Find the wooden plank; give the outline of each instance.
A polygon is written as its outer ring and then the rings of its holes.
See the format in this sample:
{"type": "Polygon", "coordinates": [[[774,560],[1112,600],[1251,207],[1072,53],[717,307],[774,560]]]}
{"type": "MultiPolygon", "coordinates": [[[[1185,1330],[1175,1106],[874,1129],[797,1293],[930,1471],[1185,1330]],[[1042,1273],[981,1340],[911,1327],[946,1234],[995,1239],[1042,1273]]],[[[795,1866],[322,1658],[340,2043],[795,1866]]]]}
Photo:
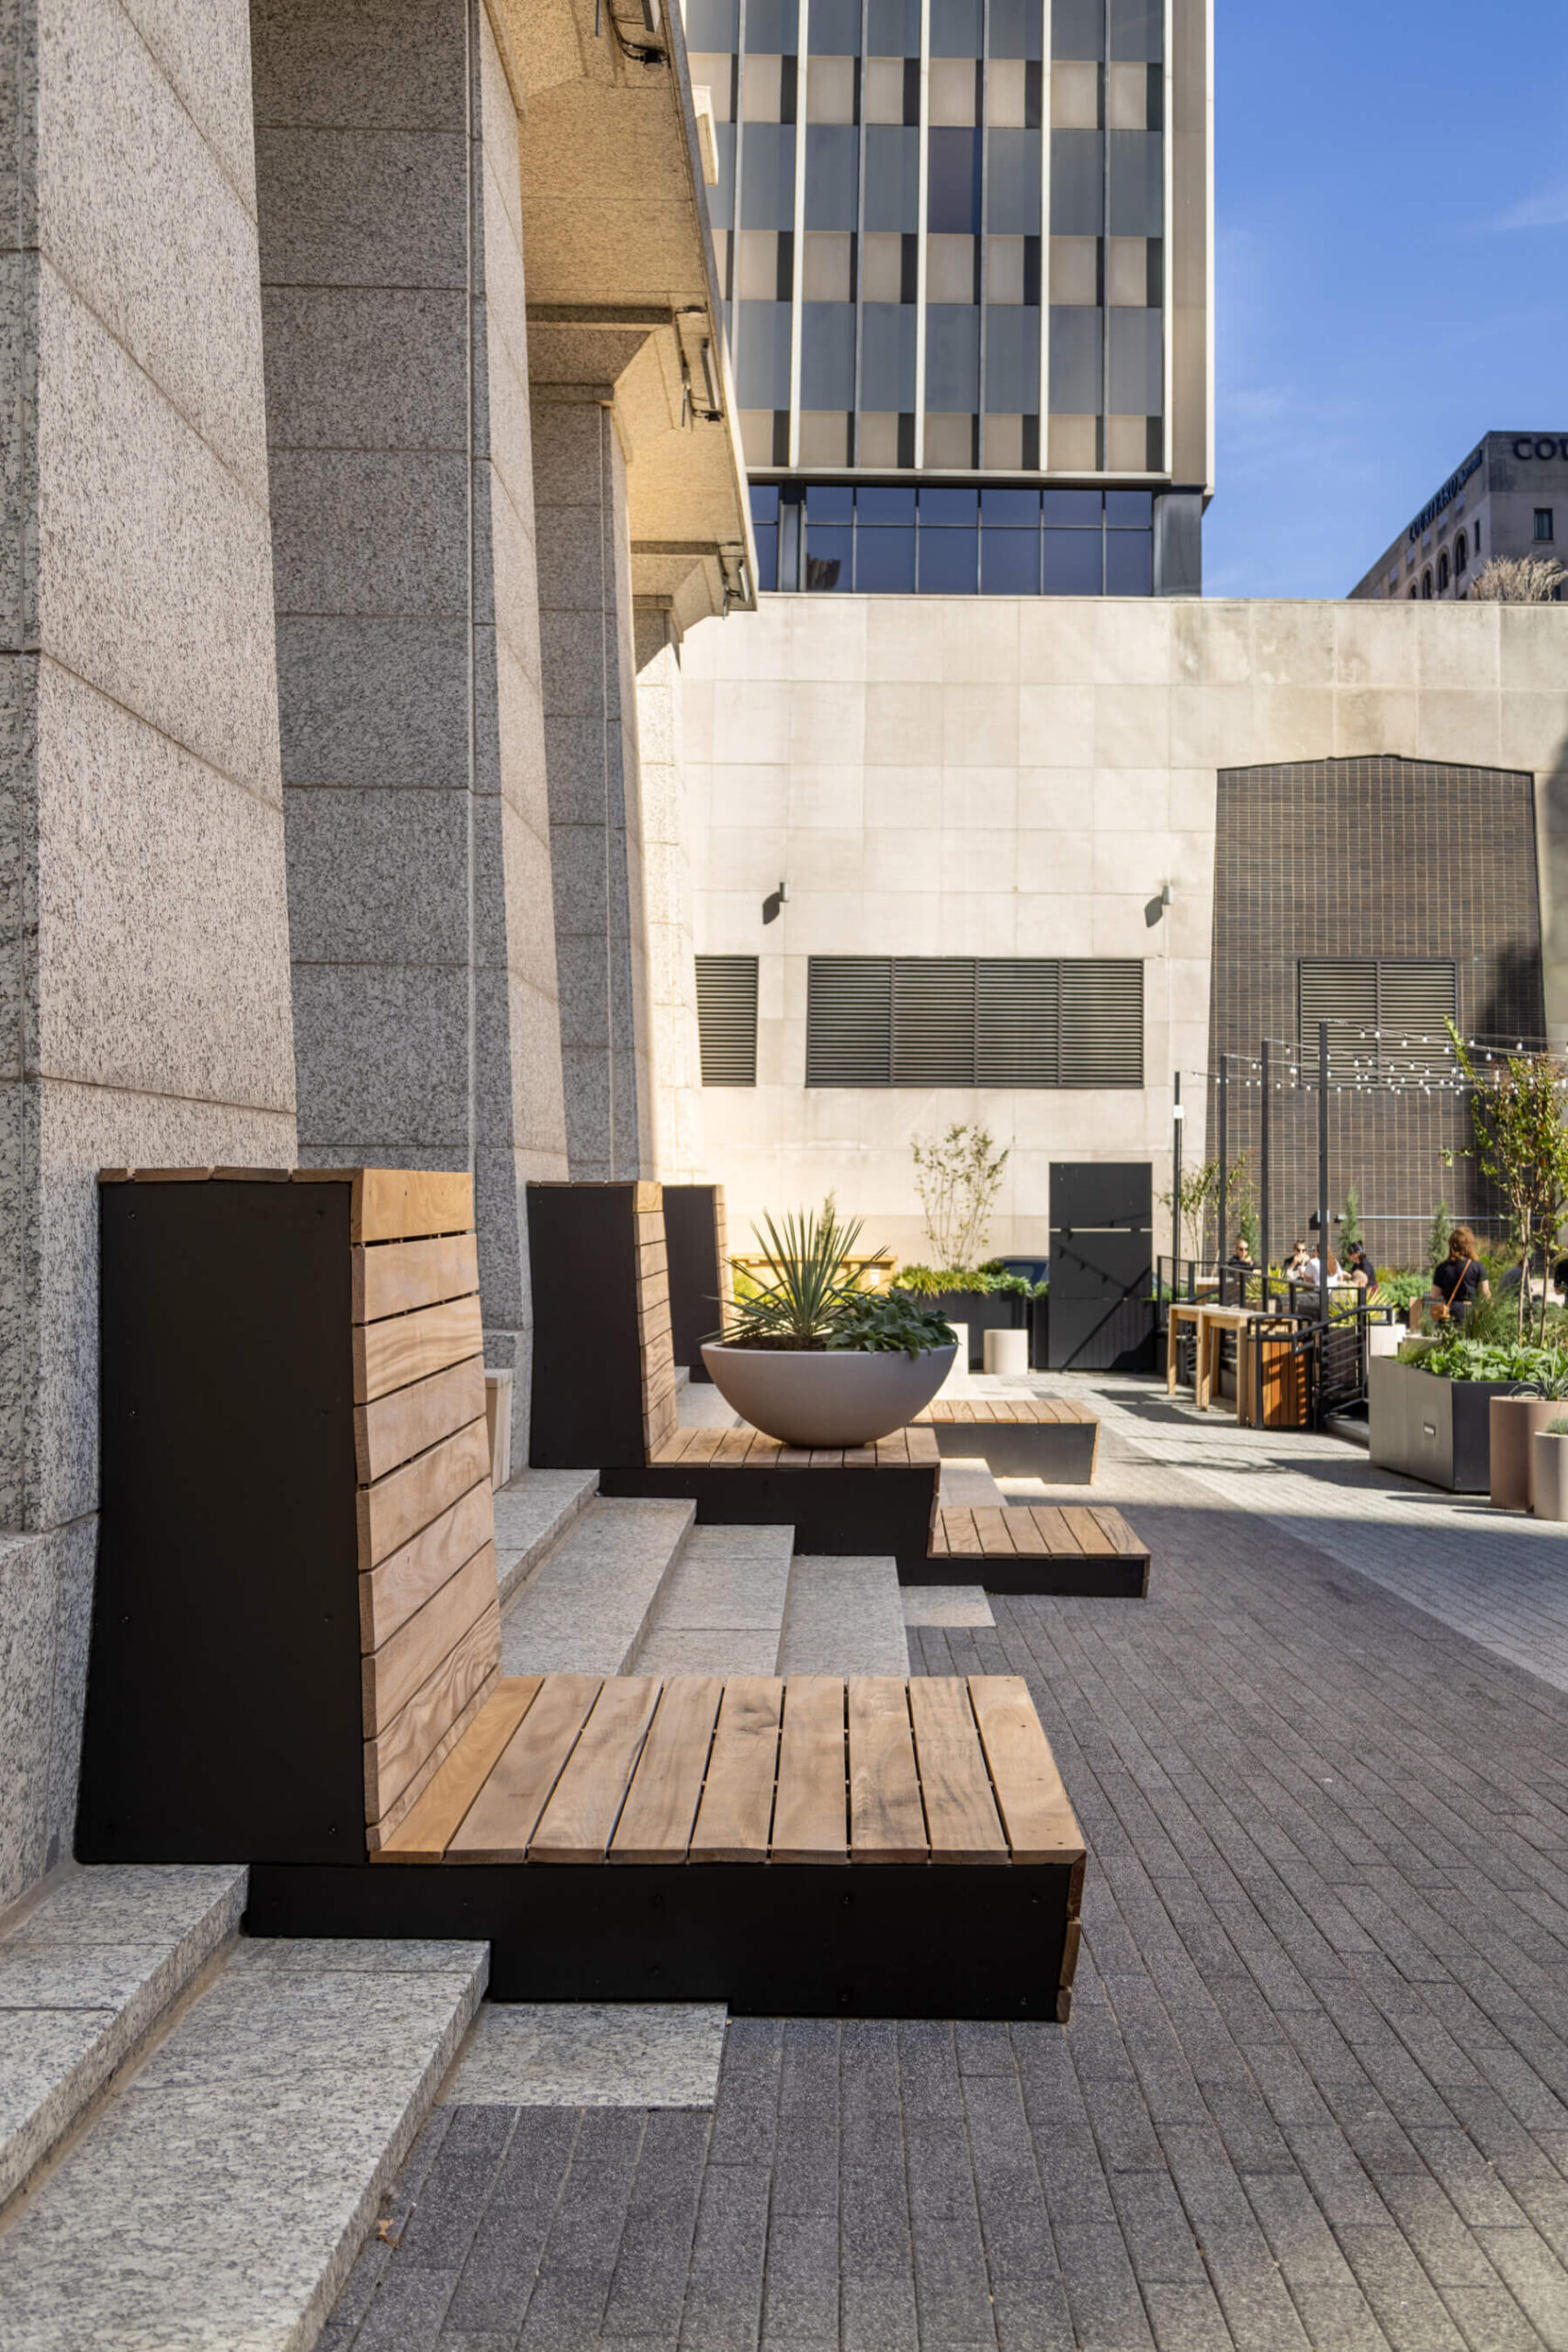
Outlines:
{"type": "Polygon", "coordinates": [[[634,1182],[632,1188],[634,1212],[639,1219],[647,1216],[654,1216],[662,1225],[662,1185],[659,1182],[640,1180],[634,1182]]]}
{"type": "Polygon", "coordinates": [[[493,1538],[493,1510],[488,1484],[480,1481],[403,1546],[358,1578],[362,1652],[367,1655],[380,1649],[433,1594],[493,1538]]]}
{"type": "Polygon", "coordinates": [[[845,1684],[837,1677],[795,1675],[785,1679],[772,1851],[773,1862],[848,1863],[848,1844],[845,1684]]]}
{"type": "Polygon", "coordinates": [[[810,1453],[810,1466],[814,1469],[838,1469],[843,1466],[843,1449],[814,1449],[810,1453]]]}
{"type": "Polygon", "coordinates": [[[706,1773],[713,1735],[724,1686],[716,1677],[672,1677],[666,1680],[607,1857],[612,1863],[678,1862],[686,1857],[706,1773]]]}
{"type": "Polygon", "coordinates": [[[842,1457],[842,1466],[846,1468],[875,1468],[877,1460],[874,1446],[845,1449],[842,1457]]]}
{"type": "Polygon", "coordinates": [[[983,1553],[987,1555],[1012,1554],[1015,1549],[1012,1534],[1013,1507],[976,1507],[972,1513],[975,1529],[983,1553]]]}
{"type": "Polygon", "coordinates": [[[360,1570],[368,1571],[440,1515],[471,1486],[491,1476],[488,1427],[482,1416],[356,1494],[360,1570]]]}
{"type": "Polygon", "coordinates": [[[352,1217],[351,1240],[355,1243],[397,1240],[469,1231],[474,1228],[473,1180],[469,1171],[430,1171],[366,1169],[359,1172],[352,1217]]]}
{"type": "Polygon", "coordinates": [[[1030,1514],[1045,1541],[1046,1554],[1081,1556],[1081,1550],[1062,1510],[1052,1507],[1031,1505],[1030,1514]]]}
{"type": "Polygon", "coordinates": [[[933,1521],[928,1546],[928,1557],[948,1557],[950,1553],[950,1545],[945,1525],[945,1519],[940,1509],[933,1512],[933,1521]]]}
{"type": "Polygon", "coordinates": [[[719,1442],[709,1459],[716,1467],[737,1466],[743,1464],[755,1433],[746,1425],[737,1428],[728,1429],[719,1432],[719,1442]]]}
{"type": "Polygon", "coordinates": [[[1015,1553],[1034,1556],[1045,1556],[1051,1549],[1047,1537],[1036,1524],[1032,1513],[1026,1506],[1009,1506],[1010,1536],[1015,1553]]]}
{"type": "Polygon", "coordinates": [[[711,1462],[725,1433],[724,1430],[715,1427],[705,1427],[693,1431],[691,1442],[682,1457],[683,1464],[689,1466],[711,1462]]]}
{"type": "Polygon", "coordinates": [[[848,1681],[848,1730],[852,1860],[858,1863],[925,1861],[929,1854],[916,1766],[906,1683],[898,1678],[854,1677],[848,1681]]]}
{"type": "Polygon", "coordinates": [[[1022,1677],[969,1677],[969,1694],[993,1785],[997,1804],[1015,1862],[1040,1863],[1082,1859],[1085,1844],[1048,1743],[1022,1677]]]}
{"type": "Polygon", "coordinates": [[[910,1428],[904,1432],[909,1464],[918,1466],[937,1466],[942,1459],[939,1446],[933,1432],[929,1429],[910,1428]]]}
{"type": "Polygon", "coordinates": [[[660,1686],[658,1677],[625,1676],[606,1680],[528,1845],[529,1861],[568,1864],[604,1862],[659,1699],[660,1686]]]}
{"type": "Polygon", "coordinates": [[[964,1685],[953,1677],[911,1678],[908,1692],[917,1761],[932,1862],[1003,1863],[1008,1860],[1008,1843],[992,1794],[989,1775],[964,1685]]]}
{"type": "Polygon", "coordinates": [[[901,1430],[893,1432],[888,1436],[874,1442],[878,1466],[908,1466],[908,1453],[905,1431],[901,1430]]]}
{"type": "Polygon", "coordinates": [[[1118,1510],[1107,1506],[1086,1507],[1116,1554],[1122,1555],[1143,1556],[1148,1548],[1139,1540],[1118,1510]]]}
{"type": "Polygon", "coordinates": [[[476,1236],[468,1233],[423,1240],[355,1247],[351,1252],[352,1318],[357,1325],[404,1313],[479,1291],[476,1236]]]}
{"type": "Polygon", "coordinates": [[[468,1863],[522,1863],[531,1838],[603,1685],[595,1676],[558,1673],[546,1676],[544,1686],[498,1760],[447,1847],[447,1860],[468,1863]]]}
{"type": "Polygon", "coordinates": [[[804,1469],[811,1467],[811,1453],[809,1449],[782,1447],[775,1465],[782,1470],[804,1469]]]}
{"type": "Polygon", "coordinates": [[[784,1449],[780,1441],[758,1431],[753,1433],[752,1442],[745,1458],[746,1466],[750,1468],[768,1468],[776,1466],[784,1449]]]}
{"type": "MultiPolygon", "coordinates": [[[[472,1691],[425,1752],[397,1796],[390,1801],[379,1817],[367,1820],[365,1832],[367,1852],[372,1860],[396,1832],[449,1757],[455,1752],[499,1684],[499,1658],[494,1668],[479,1679],[472,1691]]],[[[367,1744],[367,1759],[376,1744],[367,1744]]]]}
{"type": "Polygon", "coordinates": [[[777,1677],[731,1677],[725,1683],[705,1783],[689,1849],[692,1861],[761,1862],[766,1860],[772,1819],[784,1684],[777,1677]]]}
{"type": "Polygon", "coordinates": [[[948,1550],[953,1555],[977,1556],[983,1555],[984,1547],[976,1526],[972,1511],[965,1509],[951,1508],[943,1510],[942,1515],[947,1538],[948,1550]]]}
{"type": "Polygon", "coordinates": [[[498,1600],[494,1548],[488,1544],[455,1572],[375,1653],[362,1658],[362,1690],[365,1733],[371,1736],[384,1728],[453,1648],[464,1633],[498,1600]]]}
{"type": "Polygon", "coordinates": [[[353,1328],[355,1403],[365,1404],[473,1354],[482,1353],[483,1340],[479,1301],[477,1294],[426,1307],[408,1315],[353,1328]]]}
{"type": "Polygon", "coordinates": [[[695,1430],[682,1428],[678,1426],[674,1435],[663,1442],[659,1449],[657,1458],[661,1464],[673,1464],[684,1457],[693,1439],[697,1433],[695,1430]]]}
{"type": "Polygon", "coordinates": [[[541,1674],[501,1680],[457,1749],[449,1756],[404,1820],[378,1850],[377,1860],[438,1862],[479,1792],[546,1679],[541,1674]]]}
{"type": "Polygon", "coordinates": [[[1112,1556],[1116,1547],[1100,1527],[1091,1510],[1085,1506],[1064,1506],[1062,1514],[1080,1549],[1086,1556],[1112,1556]]]}
{"type": "Polygon", "coordinates": [[[386,1729],[366,1740],[367,1820],[381,1821],[423,1764],[476,1695],[494,1679],[501,1663],[499,1607],[492,1599],[482,1617],[477,1619],[386,1729]]]}
{"type": "Polygon", "coordinates": [[[354,1415],[356,1469],[359,1484],[367,1485],[485,1413],[485,1391],[483,1356],[478,1353],[372,1403],[355,1407],[354,1415]]]}

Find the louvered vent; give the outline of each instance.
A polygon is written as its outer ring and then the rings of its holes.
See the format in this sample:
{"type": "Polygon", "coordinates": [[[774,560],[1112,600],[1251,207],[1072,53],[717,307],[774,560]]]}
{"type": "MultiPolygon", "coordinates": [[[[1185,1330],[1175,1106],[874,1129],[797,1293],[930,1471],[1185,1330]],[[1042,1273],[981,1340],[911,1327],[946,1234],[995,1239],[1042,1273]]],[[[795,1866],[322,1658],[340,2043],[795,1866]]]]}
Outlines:
{"type": "Polygon", "coordinates": [[[702,1082],[705,1086],[755,1087],[758,1008],[758,957],[740,956],[700,956],[695,958],[696,988],[702,1082]]]}
{"type": "Polygon", "coordinates": [[[808,959],[807,1086],[886,1087],[891,1083],[892,959],[884,957],[812,957],[808,959]]]}
{"type": "Polygon", "coordinates": [[[1309,1079],[1316,1065],[1319,1023],[1328,1022],[1330,1076],[1344,1081],[1386,1074],[1421,1075],[1452,1068],[1445,1022],[1457,1016],[1457,969],[1451,959],[1383,958],[1303,958],[1299,965],[1300,1054],[1303,1074],[1309,1079]]]}
{"type": "Polygon", "coordinates": [[[1137,959],[814,957],[808,960],[807,1086],[992,1087],[1024,1088],[1142,1086],[1143,1080],[1143,965],[1137,959]]]}

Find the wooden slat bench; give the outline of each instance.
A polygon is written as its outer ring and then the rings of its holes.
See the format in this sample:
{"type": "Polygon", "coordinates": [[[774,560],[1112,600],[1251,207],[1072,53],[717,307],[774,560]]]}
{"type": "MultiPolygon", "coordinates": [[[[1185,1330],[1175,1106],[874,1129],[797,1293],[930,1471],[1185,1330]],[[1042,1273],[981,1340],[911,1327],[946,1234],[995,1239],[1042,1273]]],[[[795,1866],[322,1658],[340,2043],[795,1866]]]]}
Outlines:
{"type": "Polygon", "coordinates": [[[995,1476],[1036,1476],[1051,1484],[1090,1484],[1094,1477],[1099,1431],[1099,1419],[1086,1408],[1069,1399],[1024,1397],[936,1400],[916,1417],[916,1425],[931,1427],[944,1458],[981,1457],[995,1476]]]}
{"type": "Polygon", "coordinates": [[[1108,1506],[1011,1504],[1005,1508],[950,1508],[939,1510],[931,1544],[931,1559],[944,1564],[944,1576],[931,1580],[963,1582],[968,1567],[987,1589],[1001,1592],[1054,1592],[1077,1596],[1099,1590],[1107,1597],[1146,1596],[1150,1555],[1117,1510],[1108,1506]]]}
{"type": "MultiPolygon", "coordinates": [[[[857,1682],[502,1675],[470,1178],[364,1170],[302,1172],[118,1170],[102,1184],[103,1505],[76,1846],[84,1862],[247,1862],[253,1934],[484,1939],[492,1944],[491,1993],[502,1998],[717,2000],[761,2012],[1056,2017],[1071,1983],[1083,1847],[1023,1684],[1005,1679],[857,1682]]],[[[887,1442],[888,1468],[756,1472],[776,1481],[923,1482],[928,1519],[938,1459],[929,1431],[887,1442]]]]}
{"type": "Polygon", "coordinates": [[[509,1999],[723,1999],[740,2013],[1066,2018],[1077,1954],[1084,1843],[1025,1685],[1020,1678],[599,1678],[555,1673],[503,1680],[369,1871],[308,1874],[262,1870],[253,1886],[252,1920],[279,1933],[319,1932],[307,1903],[327,1892],[342,1932],[486,1935],[492,1941],[491,1996],[509,1999]]]}

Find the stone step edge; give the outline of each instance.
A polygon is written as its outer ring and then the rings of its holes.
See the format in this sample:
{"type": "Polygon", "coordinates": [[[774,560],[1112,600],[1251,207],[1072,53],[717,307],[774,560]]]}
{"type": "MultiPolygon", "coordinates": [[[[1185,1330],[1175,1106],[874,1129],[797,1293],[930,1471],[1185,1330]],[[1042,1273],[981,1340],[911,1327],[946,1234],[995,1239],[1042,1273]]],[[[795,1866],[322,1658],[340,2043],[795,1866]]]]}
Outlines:
{"type": "MultiPolygon", "coordinates": [[[[584,1667],[575,1670],[623,1675],[632,1670],[632,1663],[647,1637],[675,1565],[682,1555],[697,1521],[695,1501],[671,1497],[659,1499],[666,1504],[682,1501],[684,1513],[680,1530],[662,1561],[637,1624],[615,1663],[603,1667],[584,1667]]],[[[503,1616],[509,1614],[536,1587],[565,1536],[576,1530],[581,1520],[595,1513],[642,1509],[650,1498],[610,1498],[594,1497],[585,1510],[573,1515],[528,1577],[502,1603],[503,1616]]]]}
{"type": "Polygon", "coordinates": [[[633,1671],[633,1663],[649,1634],[675,1566],[684,1555],[696,1527],[696,1504],[692,1500],[683,1523],[663,1563],[658,1578],[649,1596],[641,1619],[615,1669],[616,1674],[625,1675],[633,1671]]]}
{"type": "Polygon", "coordinates": [[[581,1473],[581,1483],[572,1499],[556,1516],[529,1546],[518,1552],[502,1552],[498,1546],[498,1601],[502,1611],[532,1580],[552,1551],[573,1524],[597,1499],[597,1469],[581,1473]]]}
{"type": "MultiPolygon", "coordinates": [[[[135,1988],[90,2047],[65,2069],[34,2110],[0,2142],[0,2217],[34,2185],[91,2111],[145,2055],[213,1960],[230,1951],[237,1939],[248,1894],[248,1871],[241,1866],[226,1887],[171,1948],[164,1962],[135,1988]]],[[[46,1901],[29,1908],[29,1917],[37,1918],[48,1905],[46,1901]]]]}

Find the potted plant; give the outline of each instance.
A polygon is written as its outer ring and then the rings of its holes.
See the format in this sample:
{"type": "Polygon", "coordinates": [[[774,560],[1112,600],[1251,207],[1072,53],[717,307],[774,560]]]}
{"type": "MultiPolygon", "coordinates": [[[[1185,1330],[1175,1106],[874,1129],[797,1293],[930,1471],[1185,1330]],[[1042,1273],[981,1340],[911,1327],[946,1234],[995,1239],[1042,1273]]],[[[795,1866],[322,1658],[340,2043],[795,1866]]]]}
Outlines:
{"type": "Polygon", "coordinates": [[[865,1445],[906,1425],[931,1400],[952,1366],[957,1345],[945,1319],[897,1294],[863,1291],[844,1265],[863,1228],[840,1219],[830,1195],[819,1213],[762,1219],[756,1236],[766,1250],[773,1280],[738,1302],[724,1335],[703,1344],[703,1358],[715,1386],[744,1421],[794,1448],[837,1449],[865,1445]]]}
{"type": "Polygon", "coordinates": [[[1514,1341],[1500,1344],[1460,1329],[1440,1338],[1407,1340],[1396,1358],[1374,1358],[1368,1363],[1370,1447],[1371,1462],[1455,1492],[1483,1493],[1490,1491],[1491,1403],[1496,1396],[1516,1396],[1522,1388],[1539,1397],[1542,1381],[1568,1380],[1568,1351],[1514,1341]]]}
{"type": "Polygon", "coordinates": [[[1556,1522],[1568,1521],[1568,1413],[1560,1411],[1531,1438],[1531,1478],[1534,1511],[1539,1518],[1556,1522]]]}
{"type": "Polygon", "coordinates": [[[965,1327],[968,1337],[966,1369],[982,1369],[986,1331],[1025,1329],[1030,1325],[1032,1301],[1048,1292],[1046,1283],[1035,1283],[993,1261],[979,1266],[954,1265],[940,1268],[914,1265],[900,1267],[894,1279],[895,1289],[953,1324],[965,1327]]]}

